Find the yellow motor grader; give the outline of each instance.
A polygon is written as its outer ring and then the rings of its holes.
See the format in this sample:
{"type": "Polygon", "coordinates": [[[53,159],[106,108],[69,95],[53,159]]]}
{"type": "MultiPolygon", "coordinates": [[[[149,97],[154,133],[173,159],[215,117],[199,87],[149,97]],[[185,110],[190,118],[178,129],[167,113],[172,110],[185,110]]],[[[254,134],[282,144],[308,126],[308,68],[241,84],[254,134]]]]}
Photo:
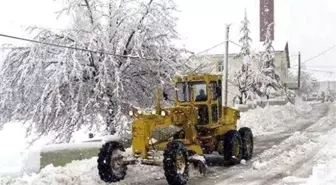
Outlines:
{"type": "Polygon", "coordinates": [[[124,179],[128,167],[126,166],[139,163],[149,165],[157,165],[163,167],[165,176],[169,185],[182,185],[187,184],[188,178],[189,164],[192,164],[199,168],[201,173],[205,173],[206,163],[203,157],[207,154],[217,153],[222,156],[226,164],[233,165],[239,163],[242,159],[247,160],[251,159],[253,151],[253,138],[252,131],[246,127],[237,129],[237,121],[240,117],[239,111],[232,108],[223,106],[221,97],[222,87],[222,75],[216,75],[205,74],[199,75],[178,76],[174,78],[175,92],[176,99],[174,106],[165,109],[161,105],[162,90],[158,89],[155,109],[150,112],[143,112],[140,110],[132,110],[130,113],[134,120],[132,124],[132,152],[131,157],[127,157],[123,154],[125,150],[121,143],[116,141],[106,142],[102,147],[98,155],[98,169],[100,178],[106,182],[116,182],[124,179]]]}

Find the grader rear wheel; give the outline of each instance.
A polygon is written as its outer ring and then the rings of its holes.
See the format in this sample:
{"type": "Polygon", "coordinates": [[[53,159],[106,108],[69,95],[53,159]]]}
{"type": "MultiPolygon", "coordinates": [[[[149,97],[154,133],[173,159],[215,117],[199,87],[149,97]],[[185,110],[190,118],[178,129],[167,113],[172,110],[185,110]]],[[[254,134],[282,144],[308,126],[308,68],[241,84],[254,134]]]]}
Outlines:
{"type": "Polygon", "coordinates": [[[224,144],[223,150],[224,156],[224,160],[230,164],[231,165],[238,164],[242,158],[242,140],[240,135],[238,131],[236,130],[231,130],[226,133],[223,138],[224,144]]]}
{"type": "Polygon", "coordinates": [[[188,151],[185,146],[181,142],[177,141],[173,141],[169,143],[168,143],[164,151],[164,157],[163,162],[166,179],[169,185],[183,185],[187,184],[189,173],[188,151]]]}
{"type": "Polygon", "coordinates": [[[105,144],[104,144],[100,150],[97,161],[98,163],[98,169],[99,175],[101,179],[102,180],[106,182],[117,182],[124,179],[127,170],[127,166],[123,163],[123,159],[122,152],[126,152],[125,151],[123,147],[120,143],[116,142],[109,142],[105,144]]]}
{"type": "Polygon", "coordinates": [[[254,145],[253,140],[253,135],[251,129],[247,127],[244,127],[239,129],[239,132],[241,136],[242,142],[242,159],[247,160],[251,159],[253,154],[253,149],[254,145]]]}

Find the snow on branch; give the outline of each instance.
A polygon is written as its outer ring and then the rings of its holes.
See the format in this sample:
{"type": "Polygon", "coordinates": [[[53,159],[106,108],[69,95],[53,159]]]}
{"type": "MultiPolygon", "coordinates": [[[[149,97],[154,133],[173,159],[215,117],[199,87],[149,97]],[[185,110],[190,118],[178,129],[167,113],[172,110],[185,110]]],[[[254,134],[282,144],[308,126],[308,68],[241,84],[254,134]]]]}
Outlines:
{"type": "Polygon", "coordinates": [[[67,13],[75,15],[72,24],[72,28],[56,32],[41,28],[31,28],[36,35],[34,39],[45,42],[97,51],[106,51],[118,55],[128,54],[139,58],[120,57],[101,53],[94,53],[39,44],[33,44],[26,48],[15,48],[10,51],[3,63],[0,73],[2,81],[0,92],[0,122],[4,123],[12,119],[28,120],[33,119],[37,131],[44,134],[51,132],[59,133],[56,137],[57,141],[69,141],[73,132],[84,126],[102,126],[108,133],[119,132],[124,129],[119,130],[123,124],[123,115],[127,113],[130,106],[149,107],[154,104],[155,89],[160,83],[169,82],[172,76],[186,69],[182,61],[184,51],[174,47],[171,41],[178,38],[176,30],[176,19],[173,14],[177,7],[172,0],[125,0],[114,1],[102,0],[98,1],[88,0],[67,0],[67,6],[59,14],[67,13]],[[106,121],[103,123],[98,119],[99,114],[106,121]],[[147,60],[142,58],[153,58],[157,60],[147,60]]]}

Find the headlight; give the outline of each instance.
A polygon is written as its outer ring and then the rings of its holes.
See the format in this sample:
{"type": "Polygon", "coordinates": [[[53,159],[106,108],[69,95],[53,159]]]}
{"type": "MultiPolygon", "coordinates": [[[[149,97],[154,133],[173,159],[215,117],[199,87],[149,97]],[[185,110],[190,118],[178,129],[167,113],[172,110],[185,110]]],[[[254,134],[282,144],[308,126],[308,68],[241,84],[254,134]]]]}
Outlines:
{"type": "Polygon", "coordinates": [[[140,110],[139,109],[137,113],[139,114],[142,114],[142,111],[140,110]]]}
{"type": "Polygon", "coordinates": [[[161,111],[161,116],[166,116],[166,112],[165,111],[161,111]]]}
{"type": "Polygon", "coordinates": [[[156,114],[156,110],[153,110],[152,113],[153,115],[156,114]]]}
{"type": "Polygon", "coordinates": [[[134,115],[133,111],[129,111],[129,115],[132,116],[134,115]]]}

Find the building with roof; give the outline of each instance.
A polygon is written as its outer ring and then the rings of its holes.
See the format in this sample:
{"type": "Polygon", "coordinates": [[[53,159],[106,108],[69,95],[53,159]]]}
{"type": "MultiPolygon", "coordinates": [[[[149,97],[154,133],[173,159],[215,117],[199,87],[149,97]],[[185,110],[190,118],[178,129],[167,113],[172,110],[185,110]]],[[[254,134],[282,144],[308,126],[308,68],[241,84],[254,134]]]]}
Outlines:
{"type": "MultiPolygon", "coordinates": [[[[219,74],[222,73],[224,57],[224,54],[211,54],[199,56],[193,59],[190,65],[195,68],[198,72],[203,73],[219,74]]],[[[297,88],[297,83],[292,80],[291,81],[289,77],[290,59],[288,49],[288,43],[283,50],[278,50],[274,52],[275,56],[275,71],[279,74],[281,83],[285,87],[292,89],[297,88]]],[[[238,55],[235,53],[230,53],[228,61],[228,68],[229,76],[232,76],[235,72],[239,70],[243,62],[243,57],[235,57],[238,55]]],[[[229,105],[233,105],[233,99],[235,95],[239,93],[238,88],[234,85],[230,78],[228,86],[228,101],[229,105]]]]}

